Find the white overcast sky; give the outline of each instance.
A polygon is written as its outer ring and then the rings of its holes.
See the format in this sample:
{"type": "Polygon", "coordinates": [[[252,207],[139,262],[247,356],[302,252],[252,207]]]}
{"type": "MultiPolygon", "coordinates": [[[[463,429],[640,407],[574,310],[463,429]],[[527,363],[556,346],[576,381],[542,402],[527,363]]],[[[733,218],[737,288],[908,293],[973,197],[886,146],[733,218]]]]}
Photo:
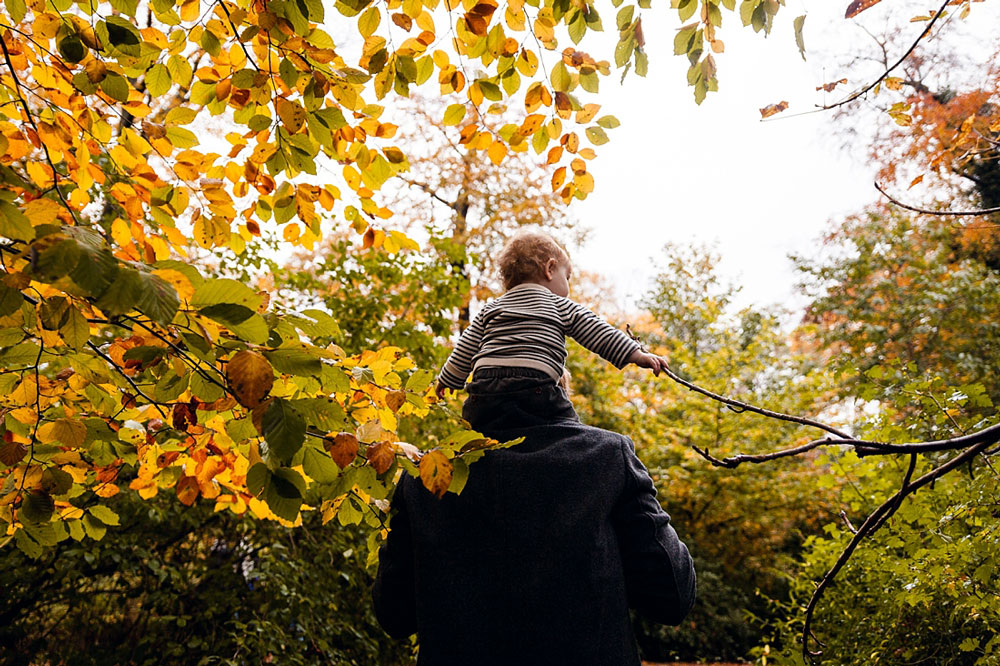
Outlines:
{"type": "MultiPolygon", "coordinates": [[[[879,5],[848,21],[843,18],[848,0],[787,0],[768,39],[740,25],[738,17],[725,11],[722,37],[727,51],[717,57],[720,88],[697,107],[685,78],[687,59],[672,54],[672,42],[678,23],[675,12],[649,11],[642,13],[650,64],[647,78],[630,75],[620,87],[614,74],[601,80],[602,113],[614,114],[623,122],[590,166],[598,185],[593,195],[571,207],[579,222],[592,230],[588,244],[573,256],[579,268],[605,274],[617,288],[617,306],[629,308],[648,290],[658,252],[666,242],[713,242],[722,257],[720,271],[743,288],[740,304],[801,306],[795,292],[796,276],[787,257],[790,252],[810,254],[830,220],[860,209],[878,196],[872,186],[875,169],[866,162],[864,145],[849,154],[838,147],[830,113],[793,114],[810,110],[824,99],[815,87],[848,74],[833,66],[829,55],[866,39],[857,24],[861,19],[874,33],[884,26],[888,10],[879,5]],[[803,61],[795,45],[792,20],[806,13],[804,34],[808,60],[803,61]],[[761,123],[759,108],[784,100],[791,102],[788,112],[761,123]]],[[[970,18],[954,29],[995,31],[1000,25],[997,2],[974,4],[970,18]]],[[[924,23],[904,24],[905,34],[918,35],[924,23]]],[[[841,87],[825,101],[834,102],[850,90],[841,87]]],[[[907,2],[913,12],[931,9],[907,2]]],[[[850,81],[851,89],[865,82],[860,78],[850,81]]],[[[613,32],[613,15],[603,19],[613,32]]]]}

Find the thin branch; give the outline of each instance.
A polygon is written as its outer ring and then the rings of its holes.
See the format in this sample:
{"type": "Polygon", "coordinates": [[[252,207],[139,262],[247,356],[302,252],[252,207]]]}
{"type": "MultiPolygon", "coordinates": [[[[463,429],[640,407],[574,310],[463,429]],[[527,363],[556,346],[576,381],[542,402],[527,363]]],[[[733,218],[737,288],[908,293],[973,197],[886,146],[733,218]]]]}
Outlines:
{"type": "Polygon", "coordinates": [[[962,211],[944,210],[933,210],[917,207],[900,201],[888,194],[876,180],[874,187],[892,203],[902,208],[915,212],[923,214],[939,216],[976,216],[1000,213],[1000,207],[995,207],[977,210],[966,210],[962,211]]]}
{"type": "Polygon", "coordinates": [[[663,371],[669,378],[691,390],[723,403],[738,413],[747,411],[759,414],[770,418],[814,427],[832,434],[843,439],[853,439],[847,433],[827,424],[810,419],[773,411],[720,395],[696,385],[682,378],[667,367],[663,371]]]}
{"type": "Polygon", "coordinates": [[[433,198],[457,212],[457,203],[448,201],[436,193],[429,185],[411,180],[402,176],[396,176],[401,180],[411,186],[420,188],[426,193],[433,198]]]}
{"type": "Polygon", "coordinates": [[[947,7],[954,0],[944,0],[944,2],[935,14],[928,22],[926,27],[903,55],[881,75],[873,82],[839,102],[833,104],[820,106],[820,110],[830,110],[847,104],[859,98],[874,88],[887,78],[891,72],[901,65],[913,52],[919,44],[927,35],[938,20],[944,14],[947,7]]]}

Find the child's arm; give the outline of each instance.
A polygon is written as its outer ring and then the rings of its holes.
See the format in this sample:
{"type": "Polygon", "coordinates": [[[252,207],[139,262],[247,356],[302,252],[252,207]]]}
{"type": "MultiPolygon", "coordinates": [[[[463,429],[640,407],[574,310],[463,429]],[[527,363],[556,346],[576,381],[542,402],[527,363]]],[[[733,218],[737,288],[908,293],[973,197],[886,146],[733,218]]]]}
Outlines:
{"type": "Polygon", "coordinates": [[[584,306],[570,302],[573,307],[567,334],[586,348],[612,363],[615,367],[620,369],[631,363],[650,369],[657,375],[668,367],[666,359],[644,351],[638,342],[622,331],[613,327],[584,306]]]}
{"type": "Polygon", "coordinates": [[[460,390],[464,388],[465,382],[472,370],[474,356],[480,349],[484,328],[481,318],[482,311],[462,333],[455,347],[441,371],[435,391],[438,398],[442,398],[446,389],[460,390]]]}

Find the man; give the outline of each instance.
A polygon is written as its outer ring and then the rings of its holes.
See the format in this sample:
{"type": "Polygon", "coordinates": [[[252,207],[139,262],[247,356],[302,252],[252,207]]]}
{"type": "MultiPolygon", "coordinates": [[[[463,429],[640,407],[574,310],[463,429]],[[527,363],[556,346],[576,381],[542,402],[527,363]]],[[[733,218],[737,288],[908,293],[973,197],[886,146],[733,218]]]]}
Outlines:
{"type": "Polygon", "coordinates": [[[689,613],[695,599],[695,574],[691,557],[656,500],[653,483],[626,436],[582,425],[572,412],[553,422],[537,380],[523,378],[515,385],[505,384],[510,398],[497,413],[484,414],[467,405],[466,416],[478,430],[503,441],[523,436],[525,441],[510,449],[489,452],[474,465],[463,493],[437,499],[414,478],[403,476],[394,497],[390,534],[380,553],[380,564],[373,592],[377,619],[391,636],[399,638],[419,634],[419,666],[561,665],[586,666],[637,666],[640,662],[628,612],[630,607],[657,623],[677,624],[689,613]]]}

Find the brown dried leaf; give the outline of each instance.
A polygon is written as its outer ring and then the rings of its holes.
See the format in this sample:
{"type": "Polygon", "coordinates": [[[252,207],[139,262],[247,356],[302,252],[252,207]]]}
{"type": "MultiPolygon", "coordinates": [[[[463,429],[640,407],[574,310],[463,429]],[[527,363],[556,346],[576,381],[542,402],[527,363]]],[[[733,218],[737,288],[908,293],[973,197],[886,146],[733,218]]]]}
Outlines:
{"type": "Polygon", "coordinates": [[[400,407],[406,402],[406,393],[403,391],[396,391],[390,391],[386,396],[386,406],[393,412],[397,412],[400,407]]]}
{"type": "Polygon", "coordinates": [[[842,78],[842,79],[824,84],[816,88],[817,92],[821,90],[826,92],[830,92],[834,90],[838,85],[845,84],[848,82],[846,78],[842,78]]]}
{"type": "Polygon", "coordinates": [[[325,446],[331,457],[342,470],[352,463],[356,456],[359,448],[358,441],[354,434],[346,432],[341,432],[332,437],[325,437],[324,442],[325,446]]]}
{"type": "Polygon", "coordinates": [[[263,355],[249,350],[244,350],[236,353],[229,361],[226,370],[226,377],[238,402],[245,407],[252,408],[258,406],[271,390],[274,380],[274,371],[271,365],[263,355]]]}
{"type": "Polygon", "coordinates": [[[370,463],[378,474],[383,474],[390,468],[395,458],[395,450],[392,444],[387,442],[379,442],[368,447],[366,455],[370,463]]]}
{"type": "Polygon", "coordinates": [[[12,466],[22,460],[27,453],[27,449],[22,442],[12,441],[3,444],[0,448],[0,462],[7,466],[12,466]]]}
{"type": "Polygon", "coordinates": [[[787,101],[783,101],[776,104],[772,104],[760,109],[762,119],[765,119],[783,111],[787,109],[789,105],[787,101]]]}

